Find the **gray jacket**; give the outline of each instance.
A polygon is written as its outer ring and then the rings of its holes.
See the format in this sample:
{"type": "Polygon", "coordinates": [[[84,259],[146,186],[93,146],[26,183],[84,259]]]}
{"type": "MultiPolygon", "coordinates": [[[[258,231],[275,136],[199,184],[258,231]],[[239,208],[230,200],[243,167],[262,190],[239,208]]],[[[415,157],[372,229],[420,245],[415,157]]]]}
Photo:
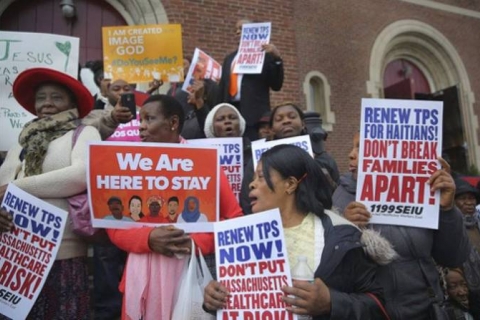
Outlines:
{"type": "Polygon", "coordinates": [[[112,112],[115,107],[108,103],[103,110],[96,109],[92,110],[89,114],[82,119],[82,124],[92,126],[96,128],[100,133],[102,140],[105,140],[112,135],[117,128],[119,123],[115,121],[112,117],[112,112]]]}
{"type": "MultiPolygon", "coordinates": [[[[436,298],[431,298],[429,294],[429,287],[433,286],[436,297],[439,302],[443,297],[435,262],[446,267],[460,267],[467,257],[470,245],[464,227],[460,211],[455,207],[450,211],[441,211],[438,230],[388,225],[370,225],[369,228],[376,230],[392,244],[399,256],[393,263],[377,268],[377,280],[383,288],[387,311],[392,319],[406,319],[410,320],[423,319],[428,319],[430,306],[436,298]],[[429,283],[424,278],[422,268],[428,279],[429,283]]],[[[341,177],[339,185],[333,195],[333,205],[342,215],[348,203],[355,201],[356,182],[350,173],[341,177]]]]}

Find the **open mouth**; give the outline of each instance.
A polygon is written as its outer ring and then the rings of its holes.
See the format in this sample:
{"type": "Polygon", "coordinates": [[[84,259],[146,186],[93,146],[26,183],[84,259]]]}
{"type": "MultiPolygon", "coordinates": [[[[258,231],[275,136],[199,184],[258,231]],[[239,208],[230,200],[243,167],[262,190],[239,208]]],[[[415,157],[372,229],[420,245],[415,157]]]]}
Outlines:
{"type": "Polygon", "coordinates": [[[226,127],[224,131],[226,136],[232,136],[234,134],[233,127],[226,127]]]}
{"type": "Polygon", "coordinates": [[[142,135],[140,135],[140,139],[142,142],[146,142],[147,141],[147,137],[142,135]]]}
{"type": "Polygon", "coordinates": [[[257,203],[258,199],[257,197],[250,195],[249,194],[249,198],[251,207],[252,207],[257,203]]]}

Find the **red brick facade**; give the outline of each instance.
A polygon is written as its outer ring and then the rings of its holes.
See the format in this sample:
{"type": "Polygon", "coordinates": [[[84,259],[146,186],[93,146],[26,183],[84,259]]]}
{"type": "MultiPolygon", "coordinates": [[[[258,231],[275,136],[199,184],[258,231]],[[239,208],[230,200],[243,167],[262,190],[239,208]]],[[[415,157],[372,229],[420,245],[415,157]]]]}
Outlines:
{"type": "MultiPolygon", "coordinates": [[[[272,105],[286,100],[299,102],[304,108],[306,100],[303,91],[303,82],[307,73],[314,70],[321,72],[326,78],[331,88],[330,104],[337,120],[329,136],[326,146],[337,161],[341,171],[347,170],[347,156],[351,146],[351,138],[359,126],[360,106],[361,97],[369,97],[367,86],[372,48],[379,34],[389,25],[398,20],[410,19],[420,21],[435,28],[454,46],[466,68],[474,97],[480,97],[480,4],[467,0],[441,0],[436,2],[470,10],[477,13],[477,17],[430,8],[399,0],[351,0],[335,1],[301,0],[293,1],[225,0],[221,1],[205,0],[161,0],[170,23],[180,23],[183,27],[184,52],[192,52],[195,47],[201,48],[220,61],[237,46],[234,36],[236,19],[248,18],[258,21],[271,21],[273,27],[272,42],[277,45],[284,60],[285,72],[285,82],[281,92],[272,94],[272,105]]],[[[479,115],[480,107],[474,103],[474,114],[479,115]]],[[[78,3],[94,0],[74,0],[78,3]]],[[[144,0],[142,2],[154,3],[156,1],[144,0]]]]}

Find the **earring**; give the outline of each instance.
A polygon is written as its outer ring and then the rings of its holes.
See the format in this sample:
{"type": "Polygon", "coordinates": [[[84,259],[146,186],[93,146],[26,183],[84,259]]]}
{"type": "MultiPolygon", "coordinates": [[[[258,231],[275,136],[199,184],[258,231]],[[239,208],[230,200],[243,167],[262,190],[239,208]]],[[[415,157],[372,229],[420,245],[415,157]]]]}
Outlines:
{"type": "Polygon", "coordinates": [[[171,131],[174,131],[175,130],[173,126],[171,129],[171,131]]]}

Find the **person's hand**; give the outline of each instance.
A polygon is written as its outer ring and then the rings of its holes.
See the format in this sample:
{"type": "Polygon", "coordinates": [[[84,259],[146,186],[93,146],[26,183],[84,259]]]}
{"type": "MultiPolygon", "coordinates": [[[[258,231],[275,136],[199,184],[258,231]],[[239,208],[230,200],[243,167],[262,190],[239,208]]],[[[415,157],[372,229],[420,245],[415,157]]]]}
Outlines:
{"type": "MultiPolygon", "coordinates": [[[[191,253],[192,247],[192,241],[188,241],[179,245],[177,245],[177,248],[181,250],[184,250],[185,253],[191,253]]],[[[196,250],[197,248],[196,252],[197,251],[201,250],[197,247],[196,250]]]]}
{"type": "Polygon", "coordinates": [[[202,80],[195,80],[192,86],[191,85],[189,89],[190,91],[189,96],[187,102],[190,104],[194,105],[197,109],[201,109],[204,105],[204,98],[205,90],[204,81],[202,80]]]}
{"type": "Polygon", "coordinates": [[[148,94],[151,94],[159,88],[164,84],[163,80],[160,79],[160,80],[155,79],[151,82],[149,82],[149,87],[147,91],[148,94]]]}
{"type": "Polygon", "coordinates": [[[13,228],[14,226],[13,222],[13,218],[11,214],[7,211],[2,208],[0,208],[0,233],[6,232],[10,232],[13,228]]]}
{"type": "Polygon", "coordinates": [[[267,53],[271,53],[274,57],[275,58],[279,59],[280,57],[280,53],[279,51],[273,43],[268,43],[270,44],[263,44],[262,46],[262,50],[263,50],[267,53]]]}
{"type": "Polygon", "coordinates": [[[111,113],[113,120],[117,123],[127,123],[133,119],[133,116],[129,109],[121,104],[121,100],[120,98],[111,113]]]}
{"type": "Polygon", "coordinates": [[[344,217],[348,220],[356,225],[361,228],[363,228],[368,224],[371,217],[370,213],[365,206],[365,205],[359,202],[350,202],[345,209],[344,213],[344,217]]]}
{"type": "Polygon", "coordinates": [[[218,282],[214,280],[211,280],[204,290],[204,305],[206,309],[211,311],[215,311],[219,309],[225,308],[228,300],[229,293],[226,287],[222,285],[218,282]]]}
{"type": "Polygon", "coordinates": [[[321,279],[316,278],[313,284],[306,281],[293,281],[293,287],[284,286],[282,289],[287,296],[282,297],[283,301],[290,306],[285,309],[295,314],[302,315],[320,315],[329,313],[331,309],[331,300],[329,288],[326,285],[321,279]]]}
{"type": "Polygon", "coordinates": [[[8,186],[8,184],[1,186],[0,187],[0,203],[2,202],[8,186]]]}
{"type": "Polygon", "coordinates": [[[185,234],[183,230],[176,228],[172,226],[160,226],[162,227],[157,227],[152,230],[149,235],[148,244],[152,251],[171,257],[175,254],[187,254],[191,252],[186,245],[187,242],[191,242],[191,238],[185,234]]]}
{"type": "Polygon", "coordinates": [[[450,165],[444,159],[439,157],[438,159],[442,167],[443,168],[434,172],[429,179],[428,183],[430,186],[430,191],[433,193],[438,190],[440,190],[440,206],[441,210],[449,210],[453,208],[454,204],[455,193],[456,187],[453,179],[450,173],[450,165]]]}

